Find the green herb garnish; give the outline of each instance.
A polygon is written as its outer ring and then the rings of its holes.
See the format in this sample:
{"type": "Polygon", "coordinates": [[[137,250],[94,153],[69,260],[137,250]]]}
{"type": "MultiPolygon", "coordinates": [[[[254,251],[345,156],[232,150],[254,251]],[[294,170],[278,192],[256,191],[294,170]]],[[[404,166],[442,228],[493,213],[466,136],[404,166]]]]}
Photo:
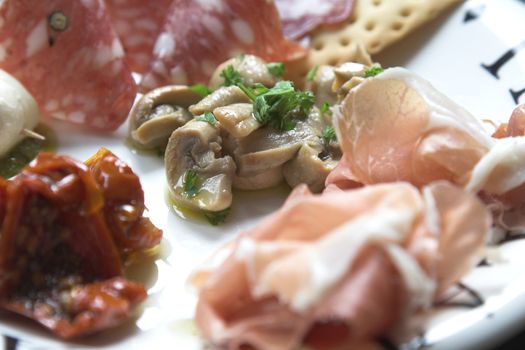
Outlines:
{"type": "Polygon", "coordinates": [[[313,81],[316,75],[318,70],[318,66],[316,64],[308,73],[306,79],[309,81],[313,81]]]}
{"type": "Polygon", "coordinates": [[[241,75],[233,66],[234,65],[229,65],[222,71],[220,75],[224,80],[224,86],[237,86],[240,84],[245,84],[241,75]]]}
{"type": "Polygon", "coordinates": [[[197,173],[193,170],[188,170],[185,174],[183,180],[183,191],[188,198],[194,198],[199,192],[199,190],[197,184],[198,178],[197,173]]]}
{"type": "Polygon", "coordinates": [[[195,120],[209,123],[210,125],[215,126],[217,120],[216,119],[213,114],[214,113],[208,112],[207,112],[204,114],[196,117],[195,120]]]}
{"type": "Polygon", "coordinates": [[[332,126],[329,126],[325,127],[322,133],[322,137],[326,144],[330,143],[331,141],[335,141],[336,139],[336,135],[335,130],[332,126]]]}
{"type": "Polygon", "coordinates": [[[261,95],[267,92],[269,89],[265,86],[259,83],[256,83],[254,87],[253,89],[252,87],[252,91],[255,96],[261,95]]]}
{"type": "Polygon", "coordinates": [[[42,151],[55,152],[57,141],[56,136],[49,127],[48,127],[41,124],[36,127],[34,131],[39,134],[45,136],[45,140],[42,140],[34,138],[26,137],[10,150],[7,154],[0,158],[0,177],[6,178],[6,179],[16,175],[42,151]]]}
{"type": "Polygon", "coordinates": [[[269,72],[273,75],[277,77],[281,77],[284,73],[285,69],[285,64],[281,62],[271,62],[273,63],[268,63],[266,66],[269,72]]]}
{"type": "Polygon", "coordinates": [[[191,86],[190,85],[189,89],[194,92],[202,95],[203,96],[207,96],[213,92],[213,91],[203,84],[195,84],[191,86]]]}
{"type": "Polygon", "coordinates": [[[160,147],[156,149],[156,155],[160,158],[164,158],[165,153],[165,149],[164,149],[160,147]]]}
{"type": "Polygon", "coordinates": [[[246,53],[240,53],[238,56],[239,59],[242,63],[244,60],[246,55],[244,54],[246,53]]]}
{"type": "Polygon", "coordinates": [[[280,81],[275,86],[264,93],[256,97],[253,104],[254,108],[254,116],[262,125],[269,125],[279,130],[284,131],[290,130],[294,128],[296,124],[294,119],[300,119],[304,118],[308,115],[314,104],[315,100],[313,93],[308,91],[306,92],[296,91],[292,82],[288,81],[280,81]]]}
{"type": "Polygon", "coordinates": [[[372,77],[377,75],[383,72],[384,70],[384,69],[377,65],[375,65],[365,70],[365,77],[372,77]]]}
{"type": "Polygon", "coordinates": [[[236,85],[253,101],[254,115],[257,121],[264,125],[269,125],[279,130],[284,131],[290,130],[294,128],[296,124],[294,119],[303,119],[309,114],[315,102],[315,98],[312,92],[296,91],[292,82],[288,81],[279,81],[273,88],[267,88],[261,84],[257,84],[252,88],[246,86],[239,72],[230,65],[222,71],[221,75],[225,80],[225,85],[228,84],[236,85]]]}
{"type": "Polygon", "coordinates": [[[226,209],[218,212],[208,212],[204,214],[206,218],[209,222],[211,224],[214,226],[218,226],[219,224],[224,223],[231,211],[231,207],[226,209]]]}
{"type": "Polygon", "coordinates": [[[326,102],[322,104],[320,108],[320,112],[323,114],[327,113],[327,112],[331,114],[330,108],[330,104],[327,102],[326,102]]]}

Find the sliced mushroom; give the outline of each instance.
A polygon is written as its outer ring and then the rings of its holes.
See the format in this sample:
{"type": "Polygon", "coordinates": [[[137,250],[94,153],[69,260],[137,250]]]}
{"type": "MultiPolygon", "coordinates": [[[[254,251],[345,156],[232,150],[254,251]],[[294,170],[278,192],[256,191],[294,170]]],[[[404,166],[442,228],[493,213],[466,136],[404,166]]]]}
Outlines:
{"type": "Polygon", "coordinates": [[[236,86],[231,86],[229,87],[222,87],[216,90],[209,95],[204,98],[194,105],[190,106],[189,111],[194,115],[200,115],[208,112],[212,112],[216,108],[238,103],[247,103],[251,101],[242,90],[236,86]]]}
{"type": "Polygon", "coordinates": [[[253,114],[253,105],[248,103],[239,103],[214,109],[213,113],[215,117],[221,124],[222,128],[223,128],[234,137],[239,138],[245,137],[262,126],[255,118],[253,114]]]}
{"type": "Polygon", "coordinates": [[[253,132],[245,138],[232,140],[230,137],[225,143],[225,148],[229,153],[234,155],[238,169],[237,175],[244,176],[258,174],[281,165],[293,158],[303,143],[316,142],[322,133],[324,123],[316,107],[306,120],[298,122],[295,128],[289,131],[279,131],[270,127],[261,128],[253,132]]]}
{"type": "Polygon", "coordinates": [[[238,189],[247,190],[260,190],[270,188],[278,185],[284,180],[283,175],[283,171],[282,166],[278,166],[265,171],[258,174],[247,176],[235,176],[233,180],[233,187],[238,189]]]}
{"type": "Polygon", "coordinates": [[[326,177],[334,169],[338,162],[337,160],[332,159],[332,157],[328,156],[323,159],[319,158],[323,151],[323,148],[321,144],[314,145],[306,143],[302,145],[295,158],[283,165],[283,174],[286,181],[292,188],[302,183],[307,184],[311,191],[315,193],[319,193],[324,189],[326,177]]]}
{"type": "Polygon", "coordinates": [[[188,107],[202,99],[202,95],[191,90],[186,86],[173,85],[155,89],[144,95],[134,106],[130,114],[129,128],[131,139],[139,146],[143,148],[153,148],[165,145],[173,131],[192,119],[192,115],[188,111],[188,107]]]}
{"type": "Polygon", "coordinates": [[[334,66],[323,65],[319,66],[314,77],[312,81],[307,81],[305,88],[311,91],[315,94],[316,98],[316,105],[320,106],[324,103],[334,104],[337,100],[337,96],[335,92],[331,89],[335,79],[334,66]]]}
{"type": "Polygon", "coordinates": [[[233,159],[229,156],[222,156],[221,138],[219,134],[219,128],[203,121],[193,120],[174,131],[169,140],[165,155],[165,165],[167,179],[170,191],[175,201],[189,208],[208,211],[220,211],[230,207],[232,200],[231,186],[236,167],[233,159]],[[190,195],[187,190],[185,180],[189,171],[193,172],[197,178],[195,182],[195,191],[190,195]]]}
{"type": "Polygon", "coordinates": [[[224,69],[231,65],[241,76],[246,86],[252,87],[257,83],[270,87],[274,86],[277,82],[277,78],[269,72],[265,61],[258,57],[251,55],[241,55],[226,61],[217,67],[210,80],[209,85],[212,89],[216,89],[224,84],[224,79],[220,76],[224,69]]]}

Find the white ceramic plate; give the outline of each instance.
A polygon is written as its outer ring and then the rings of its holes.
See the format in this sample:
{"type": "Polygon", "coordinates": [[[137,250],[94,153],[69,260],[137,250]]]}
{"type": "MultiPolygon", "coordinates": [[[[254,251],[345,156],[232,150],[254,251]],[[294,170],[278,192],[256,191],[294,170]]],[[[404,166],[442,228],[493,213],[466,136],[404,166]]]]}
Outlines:
{"type": "MultiPolygon", "coordinates": [[[[84,340],[66,343],[56,340],[33,322],[7,313],[0,313],[0,332],[5,334],[5,349],[93,348],[100,347],[115,349],[143,349],[147,348],[193,350],[204,349],[192,322],[196,297],[186,286],[186,279],[191,271],[224,242],[242,230],[253,226],[263,216],[278,208],[287,196],[287,189],[281,188],[265,192],[239,193],[235,198],[231,216],[226,223],[215,228],[206,222],[180,219],[166,203],[166,189],[162,159],[153,156],[137,154],[123,144],[126,133],[125,126],[112,136],[89,136],[64,128],[59,131],[59,152],[83,161],[104,145],[128,163],[141,178],[153,222],[165,231],[160,256],[137,266],[129,274],[145,282],[150,296],[135,318],[124,325],[84,340]]],[[[525,103],[525,0],[470,0],[376,58],[383,66],[402,65],[420,74],[429,80],[440,90],[481,118],[506,121],[518,101],[525,103]]],[[[437,309],[428,322],[425,334],[404,347],[409,348],[455,349],[487,349],[520,330],[525,320],[525,254],[521,253],[525,247],[525,240],[507,244],[493,251],[492,265],[478,268],[464,279],[464,283],[478,292],[486,303],[475,308],[447,307],[437,309]]],[[[473,299],[460,296],[456,301],[473,299]]]]}

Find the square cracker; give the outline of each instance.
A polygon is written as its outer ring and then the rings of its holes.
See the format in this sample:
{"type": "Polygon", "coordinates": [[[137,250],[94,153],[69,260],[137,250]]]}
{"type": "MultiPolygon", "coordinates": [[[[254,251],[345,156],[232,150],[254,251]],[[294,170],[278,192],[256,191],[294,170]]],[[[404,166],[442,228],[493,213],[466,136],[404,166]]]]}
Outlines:
{"type": "Polygon", "coordinates": [[[359,47],[364,47],[371,55],[379,52],[386,47],[402,38],[423,24],[434,18],[453,5],[461,2],[464,0],[356,0],[355,7],[351,16],[348,21],[336,27],[323,27],[316,30],[311,34],[311,38],[309,54],[305,58],[295,62],[291,62],[287,67],[286,78],[295,81],[300,87],[307,73],[313,66],[328,65],[334,65],[349,61],[355,61],[363,63],[363,54],[359,47]]]}

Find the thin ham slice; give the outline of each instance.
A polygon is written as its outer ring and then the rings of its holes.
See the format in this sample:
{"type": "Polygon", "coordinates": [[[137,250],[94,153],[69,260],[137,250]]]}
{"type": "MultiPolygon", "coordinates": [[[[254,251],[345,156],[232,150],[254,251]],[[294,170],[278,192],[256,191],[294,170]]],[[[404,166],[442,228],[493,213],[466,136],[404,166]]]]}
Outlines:
{"type": "Polygon", "coordinates": [[[126,55],[126,59],[132,70],[139,73],[143,73],[147,68],[152,58],[155,41],[162,27],[168,8],[173,0],[156,0],[152,1],[136,0],[106,0],[106,4],[109,12],[113,20],[114,27],[119,36],[124,48],[126,55]]]}
{"type": "Polygon", "coordinates": [[[496,138],[512,137],[517,136],[525,136],[525,104],[521,104],[515,108],[510,118],[508,123],[504,123],[499,126],[492,136],[496,138]]]}
{"type": "Polygon", "coordinates": [[[317,27],[322,24],[337,24],[345,21],[350,17],[354,4],[354,0],[276,0],[275,2],[279,12],[285,36],[292,39],[298,39],[304,36],[317,27]]]}
{"type": "Polygon", "coordinates": [[[182,84],[207,83],[216,67],[225,60],[242,53],[256,55],[268,61],[287,61],[303,57],[306,53],[306,49],[284,38],[277,10],[273,1],[238,0],[212,1],[174,0],[166,18],[166,22],[155,44],[153,61],[143,79],[141,86],[145,90],[168,84],[182,84]]]}
{"type": "Polygon", "coordinates": [[[496,223],[508,230],[518,232],[525,230],[525,161],[525,136],[516,136],[498,140],[494,146],[476,165],[468,182],[465,187],[469,191],[473,193],[480,193],[491,209],[493,211],[496,223]]]}
{"type": "Polygon", "coordinates": [[[253,229],[243,233],[217,253],[207,265],[195,273],[192,280],[200,292],[195,321],[207,340],[213,344],[231,350],[241,349],[247,345],[260,350],[275,350],[296,349],[304,342],[316,349],[337,349],[365,343],[395,330],[414,331],[405,323],[407,317],[423,313],[440,294],[467,272],[479,261],[490,224],[490,216],[483,204],[474,196],[453,185],[443,182],[424,187],[421,193],[414,187],[406,183],[374,185],[351,191],[342,191],[313,195],[303,185],[297,188],[282,208],[253,229]]]}
{"type": "Polygon", "coordinates": [[[470,173],[479,160],[487,153],[494,143],[479,120],[432,87],[427,81],[402,68],[391,68],[373,78],[367,79],[356,87],[352,89],[343,102],[336,119],[336,129],[346,162],[356,180],[364,184],[400,181],[407,181],[419,187],[437,180],[447,180],[462,186],[468,181],[470,173]]]}
{"type": "Polygon", "coordinates": [[[102,0],[91,0],[79,1],[57,0],[36,1],[26,0],[5,0],[0,9],[0,18],[2,25],[0,33],[0,67],[19,79],[36,99],[39,104],[44,116],[62,120],[75,124],[106,131],[114,130],[125,120],[136,94],[136,86],[127,65],[124,61],[122,47],[113,29],[102,0]]]}

